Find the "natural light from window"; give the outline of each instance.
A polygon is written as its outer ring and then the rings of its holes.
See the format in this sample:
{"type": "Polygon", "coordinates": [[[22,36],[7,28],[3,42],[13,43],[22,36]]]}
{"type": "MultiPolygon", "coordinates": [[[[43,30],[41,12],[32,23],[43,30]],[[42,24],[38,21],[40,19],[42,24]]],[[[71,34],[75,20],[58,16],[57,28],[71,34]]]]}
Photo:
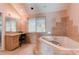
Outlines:
{"type": "Polygon", "coordinates": [[[28,23],[28,31],[31,32],[45,32],[46,29],[45,26],[46,28],[45,24],[46,20],[45,22],[45,17],[39,17],[37,18],[29,18],[28,23]]]}
{"type": "Polygon", "coordinates": [[[6,18],[6,32],[16,32],[16,20],[12,18],[6,18]]]}

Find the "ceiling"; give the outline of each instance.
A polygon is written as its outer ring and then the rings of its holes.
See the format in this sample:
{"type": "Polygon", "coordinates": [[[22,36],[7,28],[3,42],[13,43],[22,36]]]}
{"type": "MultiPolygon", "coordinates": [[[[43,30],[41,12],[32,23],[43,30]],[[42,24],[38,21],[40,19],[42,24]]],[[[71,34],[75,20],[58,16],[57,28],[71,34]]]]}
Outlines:
{"type": "Polygon", "coordinates": [[[67,9],[67,5],[69,4],[65,3],[11,3],[11,4],[19,14],[23,17],[28,17],[28,15],[32,15],[42,13],[49,13],[63,10],[67,9]]]}
{"type": "Polygon", "coordinates": [[[67,4],[61,3],[32,3],[30,4],[25,4],[26,8],[25,6],[27,12],[30,13],[46,13],[59,11],[67,8],[66,7],[67,4]],[[31,7],[35,9],[31,10],[31,7]]]}

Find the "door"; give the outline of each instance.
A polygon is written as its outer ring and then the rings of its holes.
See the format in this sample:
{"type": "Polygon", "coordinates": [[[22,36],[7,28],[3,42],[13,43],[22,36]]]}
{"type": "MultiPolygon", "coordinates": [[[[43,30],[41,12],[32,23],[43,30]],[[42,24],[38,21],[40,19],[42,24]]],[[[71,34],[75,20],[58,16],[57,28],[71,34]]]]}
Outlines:
{"type": "Polygon", "coordinates": [[[0,15],[0,49],[2,45],[1,46],[2,42],[2,17],[0,15]]]}

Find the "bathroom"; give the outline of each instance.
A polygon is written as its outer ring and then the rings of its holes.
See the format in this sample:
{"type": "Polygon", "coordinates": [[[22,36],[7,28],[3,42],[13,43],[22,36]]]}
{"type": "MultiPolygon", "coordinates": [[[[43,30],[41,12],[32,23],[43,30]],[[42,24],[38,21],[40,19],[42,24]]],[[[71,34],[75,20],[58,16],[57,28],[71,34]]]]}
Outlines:
{"type": "MultiPolygon", "coordinates": [[[[75,3],[22,3],[24,4],[19,3],[15,4],[16,3],[3,3],[5,4],[0,4],[1,17],[0,19],[4,19],[0,21],[0,32],[1,34],[0,39],[1,37],[0,42],[1,50],[7,51],[12,54],[15,54],[12,52],[16,51],[15,55],[16,54],[24,54],[20,52],[22,51],[20,51],[18,52],[17,50],[21,49],[25,51],[27,51],[28,48],[29,50],[28,50],[29,54],[31,52],[32,54],[37,55],[66,55],[66,54],[68,55],[79,54],[79,46],[78,48],[79,42],[79,35],[78,37],[79,29],[78,31],[79,27],[79,23],[78,25],[79,19],[78,21],[79,17],[79,10],[78,12],[79,8],[79,4],[75,3]],[[19,41],[18,41],[20,37],[21,34],[25,34],[27,35],[26,39],[27,41],[26,43],[28,44],[23,44],[23,42],[21,47],[19,41]],[[32,47],[27,47],[27,45],[32,45],[32,47]],[[30,51],[30,48],[32,48],[32,52],[30,51]],[[25,46],[25,48],[21,48],[23,47],[25,46]]],[[[4,54],[9,54],[5,52],[4,52],[4,54]]],[[[28,53],[24,53],[27,54],[28,54],[28,53]]]]}

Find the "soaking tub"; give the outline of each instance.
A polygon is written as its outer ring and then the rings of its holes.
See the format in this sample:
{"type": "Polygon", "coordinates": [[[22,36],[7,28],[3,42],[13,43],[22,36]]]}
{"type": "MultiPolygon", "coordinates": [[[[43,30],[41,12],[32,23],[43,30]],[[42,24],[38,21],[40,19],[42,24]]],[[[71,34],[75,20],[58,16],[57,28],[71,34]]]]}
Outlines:
{"type": "Polygon", "coordinates": [[[40,36],[39,43],[39,51],[41,52],[38,52],[42,55],[53,55],[57,54],[58,55],[66,55],[73,54],[71,55],[78,54],[79,54],[79,43],[73,40],[68,37],[64,36],[42,36],[41,38],[40,36]]]}

